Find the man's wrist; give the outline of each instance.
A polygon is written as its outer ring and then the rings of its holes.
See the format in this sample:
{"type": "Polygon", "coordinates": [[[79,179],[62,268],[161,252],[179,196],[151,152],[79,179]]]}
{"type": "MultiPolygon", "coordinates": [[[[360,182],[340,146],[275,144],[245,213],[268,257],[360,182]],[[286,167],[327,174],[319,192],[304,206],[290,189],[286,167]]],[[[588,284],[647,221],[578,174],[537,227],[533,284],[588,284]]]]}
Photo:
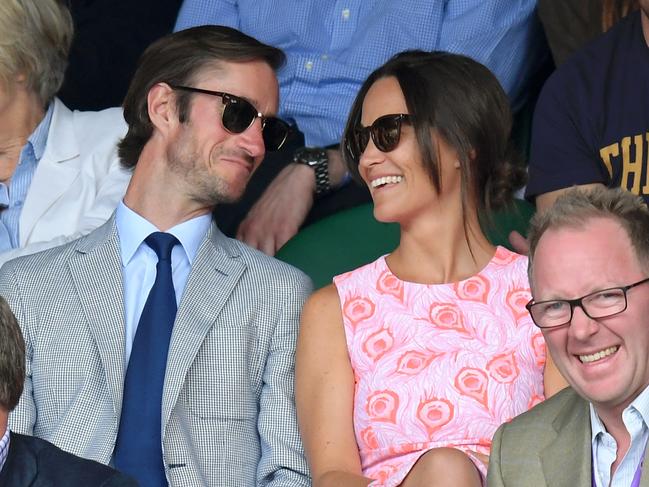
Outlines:
{"type": "Polygon", "coordinates": [[[326,147],[329,158],[329,169],[330,183],[333,190],[337,190],[348,184],[353,179],[343,160],[341,151],[339,149],[339,144],[326,147]]]}

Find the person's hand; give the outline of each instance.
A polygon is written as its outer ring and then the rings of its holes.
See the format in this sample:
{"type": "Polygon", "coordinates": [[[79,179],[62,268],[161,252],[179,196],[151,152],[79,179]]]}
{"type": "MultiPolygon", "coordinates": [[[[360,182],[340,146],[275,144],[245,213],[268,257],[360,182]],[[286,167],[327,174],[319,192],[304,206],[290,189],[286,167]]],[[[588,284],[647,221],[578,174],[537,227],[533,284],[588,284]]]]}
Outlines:
{"type": "Polygon", "coordinates": [[[241,223],[236,234],[238,239],[272,256],[292,237],[297,233],[313,205],[314,200],[315,178],[313,169],[305,165],[292,163],[285,167],[276,177],[253,206],[246,217],[241,223]]]}
{"type": "Polygon", "coordinates": [[[513,230],[509,235],[509,241],[515,252],[516,252],[522,255],[528,255],[529,251],[529,241],[518,232],[513,230]]]}

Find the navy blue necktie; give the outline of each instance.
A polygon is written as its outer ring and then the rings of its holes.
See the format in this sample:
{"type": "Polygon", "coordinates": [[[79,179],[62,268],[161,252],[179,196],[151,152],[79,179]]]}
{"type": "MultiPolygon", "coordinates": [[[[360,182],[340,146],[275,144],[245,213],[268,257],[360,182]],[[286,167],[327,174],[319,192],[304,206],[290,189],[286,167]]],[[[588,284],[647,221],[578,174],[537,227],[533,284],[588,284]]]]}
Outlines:
{"type": "Polygon", "coordinates": [[[125,379],[120,425],[114,455],[114,463],[116,468],[135,477],[138,481],[141,487],[167,487],[162,454],[161,439],[161,415],[162,397],[169,344],[177,309],[171,266],[171,250],[179,242],[173,235],[156,231],[145,239],[146,244],[158,255],[155,281],[151,289],[142,312],[134,340],[125,379]]]}

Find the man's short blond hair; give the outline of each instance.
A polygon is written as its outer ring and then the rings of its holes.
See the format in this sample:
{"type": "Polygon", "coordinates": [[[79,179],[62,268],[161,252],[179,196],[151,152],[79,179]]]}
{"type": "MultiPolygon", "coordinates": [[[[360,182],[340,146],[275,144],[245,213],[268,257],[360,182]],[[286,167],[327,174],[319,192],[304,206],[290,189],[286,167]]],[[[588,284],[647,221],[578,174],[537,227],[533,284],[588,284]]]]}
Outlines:
{"type": "MultiPolygon", "coordinates": [[[[542,235],[550,229],[568,228],[581,229],[591,220],[595,218],[609,218],[619,223],[626,232],[636,256],[645,271],[649,273],[649,209],[642,198],[620,188],[609,189],[602,187],[586,190],[575,187],[569,190],[558,198],[553,206],[542,212],[537,213],[532,219],[529,232],[529,265],[530,283],[532,275],[532,266],[536,250],[542,235]]],[[[559,253],[563,249],[557,248],[555,252],[559,253]]],[[[614,234],[610,238],[617,238],[614,234]]]]}
{"type": "Polygon", "coordinates": [[[0,80],[6,85],[18,75],[25,75],[28,89],[37,95],[44,106],[49,103],[61,87],[67,65],[67,59],[73,35],[73,23],[70,12],[62,0],[0,0],[0,80]]]}

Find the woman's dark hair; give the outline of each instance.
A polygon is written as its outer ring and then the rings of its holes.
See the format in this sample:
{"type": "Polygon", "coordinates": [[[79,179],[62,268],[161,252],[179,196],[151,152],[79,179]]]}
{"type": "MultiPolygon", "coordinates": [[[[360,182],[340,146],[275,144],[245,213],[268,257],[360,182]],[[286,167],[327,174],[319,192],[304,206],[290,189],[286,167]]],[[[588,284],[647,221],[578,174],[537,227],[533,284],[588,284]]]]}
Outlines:
{"type": "MultiPolygon", "coordinates": [[[[153,128],[148,112],[148,102],[147,97],[150,89],[158,83],[165,82],[171,85],[190,85],[206,68],[219,69],[222,62],[239,62],[264,61],[275,71],[285,63],[285,55],[281,50],[263,43],[235,29],[223,26],[208,25],[183,30],[163,37],[147,48],[141,57],[123,103],[124,117],[128,125],[128,132],[119,144],[118,148],[121,162],[124,167],[131,168],[135,166],[144,146],[151,136],[153,128]]],[[[178,91],[176,95],[177,110],[180,122],[185,122],[189,112],[190,93],[178,91]]]]}
{"type": "Polygon", "coordinates": [[[639,4],[638,0],[602,0],[602,33],[607,31],[620,20],[631,12],[636,10],[639,8],[639,4]]]}
{"type": "Polygon", "coordinates": [[[514,191],[525,183],[525,169],[519,162],[510,139],[512,119],[508,98],[494,75],[483,65],[465,56],[443,52],[412,51],[399,53],[372,73],[362,86],[352,106],[343,137],[342,148],[343,156],[351,173],[358,178],[358,163],[350,152],[347,142],[360,124],[363,102],[371,86],[380,78],[395,77],[402,90],[425,168],[438,192],[442,191],[438,149],[432,136],[433,131],[457,151],[461,169],[464,222],[469,201],[481,213],[500,208],[511,202],[514,191]]]}

